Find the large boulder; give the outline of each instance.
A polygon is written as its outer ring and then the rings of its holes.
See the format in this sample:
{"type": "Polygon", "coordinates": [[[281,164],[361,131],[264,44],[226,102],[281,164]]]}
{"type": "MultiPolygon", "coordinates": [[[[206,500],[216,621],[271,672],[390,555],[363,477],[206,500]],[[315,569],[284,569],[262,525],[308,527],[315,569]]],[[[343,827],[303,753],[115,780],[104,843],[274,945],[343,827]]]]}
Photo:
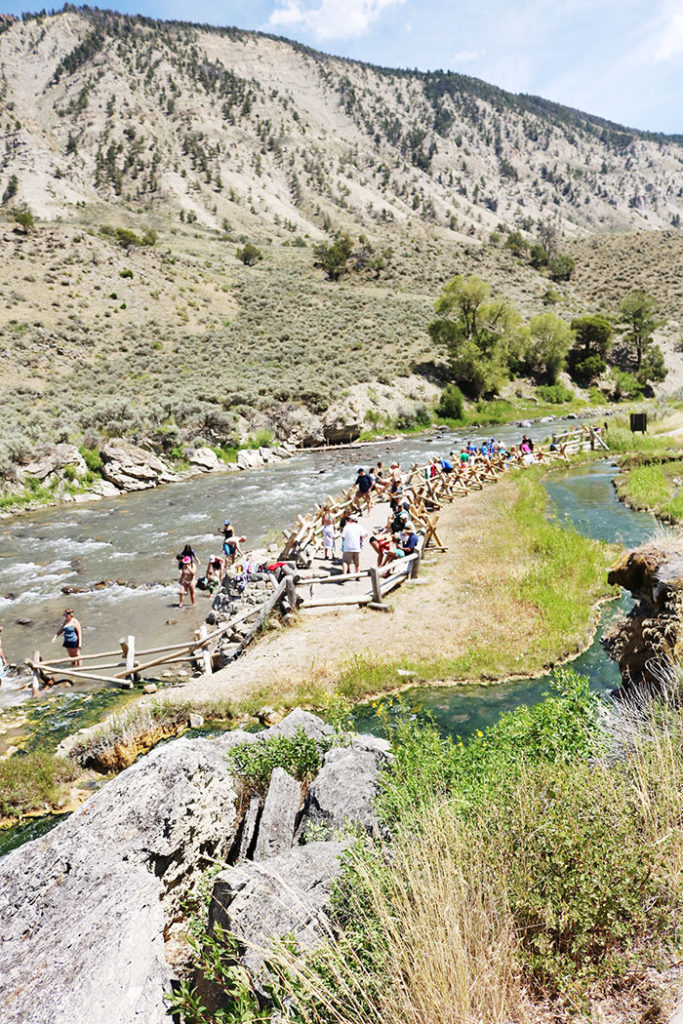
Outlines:
{"type": "Polygon", "coordinates": [[[333,747],[325,755],[322,767],[309,788],[299,828],[299,837],[304,840],[309,826],[325,826],[331,832],[348,824],[359,824],[371,834],[378,834],[379,824],[374,809],[374,803],[379,791],[378,779],[380,768],[386,763],[389,756],[381,741],[364,743],[365,737],[359,737],[355,742],[343,747],[333,747]]]}
{"type": "Polygon", "coordinates": [[[328,741],[334,734],[334,729],[317,716],[300,708],[296,708],[278,723],[258,735],[259,739],[265,740],[275,737],[283,737],[292,738],[298,731],[302,731],[308,737],[318,742],[328,741]]]}
{"type": "Polygon", "coordinates": [[[134,491],[151,488],[159,484],[176,481],[177,477],[162,460],[152,453],[122,439],[118,438],[109,440],[101,452],[103,477],[120,489],[126,491],[134,491]]]}
{"type": "Polygon", "coordinates": [[[213,450],[207,447],[194,448],[186,449],[185,455],[191,466],[198,469],[202,472],[214,472],[218,470],[222,467],[221,461],[213,450]]]}
{"type": "Polygon", "coordinates": [[[56,479],[60,480],[65,478],[69,473],[79,479],[87,474],[87,466],[80,453],[74,445],[66,444],[59,444],[54,446],[46,446],[32,456],[30,463],[14,466],[13,474],[16,482],[23,485],[29,479],[36,479],[47,484],[56,479]]]}
{"type": "Polygon", "coordinates": [[[313,843],[303,847],[297,847],[266,861],[244,863],[217,874],[209,914],[210,927],[219,926],[232,932],[238,940],[240,960],[254,975],[258,986],[265,978],[264,961],[268,959],[274,941],[292,936],[302,950],[314,949],[324,937],[332,935],[327,913],[332,885],[340,871],[340,857],[345,844],[330,841],[313,843]]]}
{"type": "Polygon", "coordinates": [[[660,543],[646,545],[625,554],[613,565],[608,574],[608,583],[621,586],[631,592],[636,602],[629,614],[612,625],[600,639],[609,656],[619,664],[623,684],[627,687],[644,685],[657,690],[676,677],[676,667],[683,657],[683,547],[678,539],[668,538],[660,543]]]}
{"type": "Polygon", "coordinates": [[[245,448],[239,450],[237,457],[237,465],[240,470],[255,468],[263,464],[263,460],[258,450],[245,448]]]}
{"type": "Polygon", "coordinates": [[[276,767],[273,771],[260,819],[253,858],[256,861],[262,861],[288,851],[292,846],[297,816],[301,800],[301,785],[282,768],[276,767]]]}
{"type": "Polygon", "coordinates": [[[89,799],[76,813],[45,836],[8,854],[0,863],[0,1001],[3,1024],[158,1024],[165,1019],[164,996],[170,986],[164,939],[198,873],[227,853],[234,835],[237,797],[223,757],[229,741],[179,740],[152,752],[89,799]]]}

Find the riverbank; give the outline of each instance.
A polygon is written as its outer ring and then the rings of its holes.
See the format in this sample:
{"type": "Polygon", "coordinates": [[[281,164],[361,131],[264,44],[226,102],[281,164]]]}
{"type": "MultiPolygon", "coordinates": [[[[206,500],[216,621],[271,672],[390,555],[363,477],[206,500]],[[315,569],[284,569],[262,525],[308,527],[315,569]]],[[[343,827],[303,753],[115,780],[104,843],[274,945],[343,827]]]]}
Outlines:
{"type": "Polygon", "coordinates": [[[595,626],[595,606],[614,594],[605,582],[605,570],[619,548],[585,538],[574,530],[546,520],[548,499],[541,481],[548,471],[542,467],[509,474],[494,485],[443,508],[438,529],[447,551],[425,557],[419,584],[407,584],[392,596],[388,617],[353,606],[302,613],[296,627],[272,630],[247,657],[207,677],[201,677],[159,697],[163,701],[230,697],[239,711],[253,713],[264,704],[283,709],[300,704],[321,709],[337,696],[354,701],[422,682],[494,682],[516,676],[531,676],[581,652],[589,641],[595,626]]]}

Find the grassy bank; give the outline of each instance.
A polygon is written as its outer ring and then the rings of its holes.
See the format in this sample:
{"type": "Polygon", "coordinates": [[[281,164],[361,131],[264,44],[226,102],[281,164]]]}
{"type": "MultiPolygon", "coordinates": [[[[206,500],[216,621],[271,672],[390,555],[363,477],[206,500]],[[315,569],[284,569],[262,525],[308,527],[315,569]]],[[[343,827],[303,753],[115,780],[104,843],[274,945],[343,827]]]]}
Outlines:
{"type": "Polygon", "coordinates": [[[586,648],[596,619],[595,604],[616,594],[606,583],[606,570],[619,549],[585,537],[569,526],[547,518],[548,497],[541,481],[546,471],[540,467],[504,477],[496,486],[444,510],[439,529],[450,549],[423,568],[421,575],[431,586],[401,589],[393,599],[393,617],[376,625],[377,642],[350,657],[324,661],[325,636],[320,636],[320,657],[316,667],[305,674],[288,672],[281,663],[278,674],[241,692],[238,705],[248,713],[265,704],[286,708],[299,704],[322,709],[334,695],[356,701],[404,686],[438,682],[488,682],[515,676],[537,675],[586,648]]]}
{"type": "MultiPolygon", "coordinates": [[[[445,1021],[533,1024],[562,1020],[624,1020],[657,1024],[668,1020],[667,968],[683,893],[683,842],[678,825],[683,808],[683,716],[679,710],[652,706],[608,712],[590,692],[586,681],[564,671],[543,704],[505,714],[497,725],[463,743],[440,737],[432,725],[400,719],[390,727],[396,759],[383,776],[379,812],[386,828],[383,840],[357,839],[347,859],[332,902],[336,939],[311,956],[288,947],[273,953],[275,1003],[301,1024],[441,1024],[445,1021]]],[[[230,936],[207,937],[200,923],[196,959],[210,977],[217,977],[227,996],[223,1017],[208,1015],[188,984],[175,1000],[186,1024],[204,1024],[210,1020],[247,1022],[256,1009],[247,974],[226,970],[223,952],[230,936]]]]}

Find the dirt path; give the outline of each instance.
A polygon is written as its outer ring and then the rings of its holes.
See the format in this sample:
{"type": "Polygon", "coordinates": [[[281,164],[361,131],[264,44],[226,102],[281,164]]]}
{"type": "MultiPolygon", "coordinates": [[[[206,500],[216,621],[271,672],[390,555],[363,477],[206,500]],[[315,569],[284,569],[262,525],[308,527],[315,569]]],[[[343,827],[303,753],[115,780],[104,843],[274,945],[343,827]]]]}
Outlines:
{"type": "MultiPolygon", "coordinates": [[[[181,701],[231,697],[245,703],[261,694],[270,703],[289,701],[297,690],[332,690],[340,672],[357,658],[378,661],[451,658],[461,656],[492,627],[491,589],[523,570],[514,554],[514,539],[503,535],[499,528],[507,505],[517,492],[514,473],[497,483],[443,507],[438,531],[449,551],[425,555],[419,584],[408,582],[389,596],[390,614],[359,607],[321,608],[301,612],[298,625],[269,633],[241,659],[211,676],[201,676],[162,698],[181,701]]],[[[495,641],[524,653],[524,637],[529,627],[528,610],[511,598],[504,608],[495,607],[495,641]]],[[[387,520],[388,504],[383,504],[359,520],[364,529],[387,520]]],[[[376,563],[375,553],[366,545],[361,558],[364,568],[376,563]]]]}

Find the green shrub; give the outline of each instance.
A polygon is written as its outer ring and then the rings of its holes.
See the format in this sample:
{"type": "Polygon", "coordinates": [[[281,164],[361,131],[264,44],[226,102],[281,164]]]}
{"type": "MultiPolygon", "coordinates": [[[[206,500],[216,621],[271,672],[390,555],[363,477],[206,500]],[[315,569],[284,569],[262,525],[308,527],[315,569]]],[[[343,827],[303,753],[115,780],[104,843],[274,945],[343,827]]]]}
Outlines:
{"type": "Polygon", "coordinates": [[[319,771],[322,763],[321,749],[328,749],[331,743],[320,744],[306,735],[302,729],[298,729],[292,737],[278,736],[261,741],[239,745],[230,751],[226,759],[231,770],[240,780],[246,788],[258,793],[265,793],[273,770],[277,767],[282,768],[299,781],[311,781],[319,771]]]}
{"type": "Polygon", "coordinates": [[[541,400],[550,404],[561,404],[571,402],[575,397],[575,393],[561,384],[554,385],[541,385],[537,387],[537,395],[541,400]]]}
{"type": "Polygon", "coordinates": [[[464,406],[464,397],[460,389],[455,383],[449,383],[443,390],[438,404],[436,408],[437,415],[444,418],[449,419],[461,420],[463,418],[464,406]]]}
{"type": "Polygon", "coordinates": [[[119,277],[127,279],[133,279],[134,275],[132,270],[128,268],[119,271],[119,277]]]}
{"type": "Polygon", "coordinates": [[[263,253],[257,247],[248,242],[245,246],[236,250],[236,258],[242,262],[245,266],[251,266],[263,258],[263,253]]]}

